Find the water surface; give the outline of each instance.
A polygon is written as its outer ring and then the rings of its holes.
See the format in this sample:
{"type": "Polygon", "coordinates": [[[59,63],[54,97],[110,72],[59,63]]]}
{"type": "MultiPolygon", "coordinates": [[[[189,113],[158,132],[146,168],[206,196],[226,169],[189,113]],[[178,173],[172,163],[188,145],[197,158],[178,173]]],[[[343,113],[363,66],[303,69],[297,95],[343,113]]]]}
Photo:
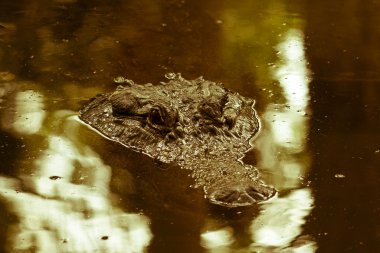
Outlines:
{"type": "Polygon", "coordinates": [[[380,252],[379,192],[380,138],[380,80],[379,17],[380,3],[376,1],[234,1],[132,1],[41,0],[17,1],[1,0],[0,8],[0,172],[1,252],[219,252],[380,252]],[[124,77],[139,83],[164,81],[166,73],[179,72],[187,79],[200,77],[222,83],[228,88],[255,99],[262,126],[261,132],[244,161],[259,168],[264,179],[279,190],[278,196],[270,201],[253,207],[228,209],[211,205],[204,199],[202,191],[194,188],[192,179],[174,164],[162,164],[101,137],[78,121],[77,112],[90,97],[116,89],[115,77],[124,77]]]}

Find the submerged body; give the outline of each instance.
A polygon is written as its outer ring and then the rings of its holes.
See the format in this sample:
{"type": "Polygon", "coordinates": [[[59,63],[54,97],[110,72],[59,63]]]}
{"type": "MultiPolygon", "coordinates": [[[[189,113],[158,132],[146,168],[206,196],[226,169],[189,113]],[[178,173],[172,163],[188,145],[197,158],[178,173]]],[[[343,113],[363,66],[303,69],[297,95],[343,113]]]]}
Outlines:
{"type": "Polygon", "coordinates": [[[270,198],[276,193],[275,189],[264,184],[259,178],[257,169],[250,165],[245,164],[240,160],[251,147],[250,142],[259,130],[259,121],[253,108],[254,100],[243,97],[226,89],[220,85],[200,78],[190,81],[183,78],[179,75],[171,75],[170,81],[156,85],[148,84],[138,85],[129,80],[126,86],[120,86],[113,92],[100,95],[93,99],[80,112],[80,119],[106,137],[136,151],[141,152],[166,163],[175,162],[182,168],[191,170],[191,174],[197,186],[204,189],[206,197],[213,203],[229,207],[244,206],[250,205],[270,198]]]}

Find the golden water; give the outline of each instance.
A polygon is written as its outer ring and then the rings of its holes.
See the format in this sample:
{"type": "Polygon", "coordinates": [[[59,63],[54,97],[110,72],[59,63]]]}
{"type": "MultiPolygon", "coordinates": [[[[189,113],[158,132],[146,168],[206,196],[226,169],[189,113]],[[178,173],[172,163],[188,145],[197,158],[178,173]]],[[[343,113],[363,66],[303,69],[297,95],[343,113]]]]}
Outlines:
{"type": "Polygon", "coordinates": [[[379,21],[380,1],[302,1],[278,0],[260,1],[172,0],[168,1],[72,0],[41,0],[19,1],[1,0],[0,5],[0,203],[1,223],[0,252],[190,252],[224,253],[251,252],[380,252],[380,192],[378,188],[380,181],[380,36],[379,21]],[[113,90],[117,85],[113,80],[131,79],[138,83],[163,81],[170,72],[180,72],[187,80],[203,75],[206,79],[224,83],[229,88],[256,100],[256,108],[262,121],[262,129],[245,161],[258,167],[266,181],[280,190],[278,196],[267,203],[249,208],[227,209],[210,205],[203,197],[202,191],[189,187],[193,183],[184,171],[173,165],[160,164],[147,157],[104,139],[80,124],[76,113],[87,99],[99,93],[113,90]]]}

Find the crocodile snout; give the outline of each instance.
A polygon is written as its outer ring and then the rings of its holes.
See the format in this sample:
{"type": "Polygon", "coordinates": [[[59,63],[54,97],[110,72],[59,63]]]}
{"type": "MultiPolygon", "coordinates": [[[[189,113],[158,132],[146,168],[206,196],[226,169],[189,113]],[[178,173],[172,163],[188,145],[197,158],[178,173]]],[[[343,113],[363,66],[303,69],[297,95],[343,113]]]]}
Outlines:
{"type": "Polygon", "coordinates": [[[244,184],[229,185],[219,186],[211,190],[207,197],[211,203],[228,207],[236,207],[247,206],[261,202],[267,200],[271,198],[275,195],[277,191],[272,187],[266,185],[260,181],[255,181],[255,182],[244,184]]]}

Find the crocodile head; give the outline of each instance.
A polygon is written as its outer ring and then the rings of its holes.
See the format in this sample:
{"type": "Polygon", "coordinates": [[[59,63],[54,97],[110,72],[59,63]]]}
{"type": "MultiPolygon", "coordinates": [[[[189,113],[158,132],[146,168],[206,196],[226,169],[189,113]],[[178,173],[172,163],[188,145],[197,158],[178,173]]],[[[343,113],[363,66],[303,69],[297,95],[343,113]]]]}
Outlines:
{"type": "Polygon", "coordinates": [[[254,100],[242,96],[223,87],[222,85],[199,78],[191,81],[186,80],[178,74],[167,83],[141,85],[130,82],[125,86],[120,86],[113,92],[99,95],[80,111],[79,118],[107,138],[166,163],[175,162],[182,168],[189,169],[197,185],[204,189],[206,197],[213,203],[230,207],[250,205],[270,198],[274,194],[275,190],[261,182],[257,176],[257,170],[240,162],[240,158],[251,148],[251,141],[259,129],[259,121],[253,108],[254,100]]]}
{"type": "Polygon", "coordinates": [[[83,121],[99,131],[105,136],[128,147],[141,152],[165,162],[169,162],[197,157],[216,157],[226,153],[231,154],[238,159],[251,147],[250,140],[259,130],[259,122],[253,107],[254,101],[227,90],[219,84],[199,78],[191,81],[186,80],[179,76],[169,82],[156,85],[149,84],[139,85],[132,83],[124,87],[120,86],[114,92],[100,95],[94,99],[85,107],[81,111],[79,116],[83,121]]]}

